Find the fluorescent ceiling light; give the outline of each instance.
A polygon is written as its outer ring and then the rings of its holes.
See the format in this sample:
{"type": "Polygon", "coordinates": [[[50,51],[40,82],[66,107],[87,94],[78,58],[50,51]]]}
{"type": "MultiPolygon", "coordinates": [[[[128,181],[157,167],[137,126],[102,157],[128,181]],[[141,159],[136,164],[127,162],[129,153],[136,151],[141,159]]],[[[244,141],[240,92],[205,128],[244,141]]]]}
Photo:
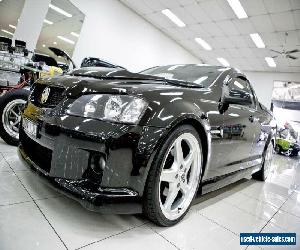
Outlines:
{"type": "Polygon", "coordinates": [[[162,13],[166,16],[174,23],[178,26],[181,27],[185,27],[186,25],[183,21],[178,18],[175,14],[168,9],[164,9],[163,11],[162,9],[162,13]]]}
{"type": "Polygon", "coordinates": [[[57,45],[57,42],[53,42],[54,45],[57,45]]]}
{"type": "Polygon", "coordinates": [[[236,15],[239,19],[248,18],[248,16],[244,9],[239,0],[227,0],[228,3],[233,10],[236,15]]]}
{"type": "Polygon", "coordinates": [[[49,8],[53,9],[54,10],[59,13],[68,17],[72,17],[73,16],[69,13],[65,11],[58,7],[51,4],[49,4],[49,8]]]}
{"type": "Polygon", "coordinates": [[[204,81],[208,79],[208,76],[203,76],[194,81],[194,83],[199,84],[200,84],[204,81]]]}
{"type": "Polygon", "coordinates": [[[200,38],[195,38],[195,41],[199,44],[206,50],[212,50],[212,48],[207,42],[200,38]]]}
{"type": "Polygon", "coordinates": [[[273,58],[271,57],[265,57],[265,59],[269,67],[276,67],[276,64],[273,58]]]}
{"type": "Polygon", "coordinates": [[[243,89],[244,89],[244,86],[237,81],[234,81],[234,86],[235,84],[238,88],[243,89]]]}
{"type": "Polygon", "coordinates": [[[265,48],[265,45],[262,39],[258,33],[252,33],[254,34],[250,34],[250,36],[253,41],[258,48],[265,48]]]}
{"type": "Polygon", "coordinates": [[[44,45],[43,43],[42,47],[46,47],[45,43],[44,45]]]}
{"type": "Polygon", "coordinates": [[[222,58],[217,58],[217,59],[223,66],[228,67],[231,65],[229,63],[226,59],[222,58]]]}
{"type": "Polygon", "coordinates": [[[2,32],[12,35],[15,35],[13,33],[4,29],[0,29],[2,30],[2,32]]]}
{"type": "Polygon", "coordinates": [[[75,42],[69,39],[62,36],[57,36],[58,38],[66,42],[71,44],[75,44],[75,42]]]}
{"type": "Polygon", "coordinates": [[[10,27],[14,29],[16,29],[16,26],[9,24],[9,28],[10,27]]]}
{"type": "Polygon", "coordinates": [[[53,23],[53,22],[46,19],[44,19],[44,23],[46,23],[50,25],[54,24],[53,23]]]}
{"type": "Polygon", "coordinates": [[[76,32],[71,32],[70,34],[76,37],[79,37],[79,34],[75,33],[76,32]]]}

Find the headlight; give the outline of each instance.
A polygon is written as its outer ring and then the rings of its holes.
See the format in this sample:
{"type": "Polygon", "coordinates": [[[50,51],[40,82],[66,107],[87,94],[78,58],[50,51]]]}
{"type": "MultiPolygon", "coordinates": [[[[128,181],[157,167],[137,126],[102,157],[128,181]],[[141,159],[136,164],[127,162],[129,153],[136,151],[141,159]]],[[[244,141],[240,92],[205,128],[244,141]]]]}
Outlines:
{"type": "Polygon", "coordinates": [[[127,123],[136,124],[139,120],[147,107],[147,102],[140,98],[131,96],[120,95],[98,94],[93,94],[89,95],[84,95],[80,97],[71,105],[67,111],[68,114],[78,116],[103,120],[122,123],[127,123]]]}

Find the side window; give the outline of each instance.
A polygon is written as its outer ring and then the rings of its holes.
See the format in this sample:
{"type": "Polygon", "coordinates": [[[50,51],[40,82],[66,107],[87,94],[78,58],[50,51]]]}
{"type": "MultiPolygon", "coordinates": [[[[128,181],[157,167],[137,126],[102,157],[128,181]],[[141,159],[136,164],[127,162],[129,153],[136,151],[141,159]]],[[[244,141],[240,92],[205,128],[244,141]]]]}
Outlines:
{"type": "Polygon", "coordinates": [[[254,95],[248,81],[245,80],[241,78],[233,78],[229,84],[229,94],[232,98],[233,97],[244,99],[251,99],[251,103],[250,106],[247,102],[246,106],[253,108],[255,107],[254,95]]]}

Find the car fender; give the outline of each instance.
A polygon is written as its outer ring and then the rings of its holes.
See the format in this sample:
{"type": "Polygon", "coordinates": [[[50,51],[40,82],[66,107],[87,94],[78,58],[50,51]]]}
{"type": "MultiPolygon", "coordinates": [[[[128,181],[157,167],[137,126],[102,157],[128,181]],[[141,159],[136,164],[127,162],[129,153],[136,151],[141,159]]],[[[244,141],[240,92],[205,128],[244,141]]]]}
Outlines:
{"type": "Polygon", "coordinates": [[[201,140],[203,153],[203,165],[201,177],[203,177],[205,170],[209,164],[210,160],[211,152],[211,143],[210,126],[209,121],[206,116],[204,112],[197,106],[183,100],[183,101],[172,104],[172,103],[165,105],[162,113],[161,109],[156,110],[152,109],[152,114],[151,119],[148,120],[147,125],[152,127],[163,127],[165,128],[161,134],[159,140],[153,146],[152,153],[149,159],[148,164],[145,170],[144,174],[144,180],[146,183],[146,179],[149,170],[156,155],[161,146],[165,141],[166,139],[175,128],[181,125],[186,124],[192,125],[198,133],[201,140]]]}

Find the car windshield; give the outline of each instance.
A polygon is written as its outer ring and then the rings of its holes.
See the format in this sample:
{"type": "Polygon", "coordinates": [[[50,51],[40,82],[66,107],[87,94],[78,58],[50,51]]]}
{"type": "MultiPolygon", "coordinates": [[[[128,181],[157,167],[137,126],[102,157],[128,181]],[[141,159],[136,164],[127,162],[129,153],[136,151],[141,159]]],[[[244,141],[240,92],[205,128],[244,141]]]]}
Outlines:
{"type": "Polygon", "coordinates": [[[226,68],[214,66],[209,66],[198,64],[191,65],[176,65],[160,66],[148,69],[139,73],[143,74],[155,76],[162,77],[169,80],[177,80],[187,82],[190,84],[192,83],[195,86],[209,87],[209,86],[226,68]]]}

